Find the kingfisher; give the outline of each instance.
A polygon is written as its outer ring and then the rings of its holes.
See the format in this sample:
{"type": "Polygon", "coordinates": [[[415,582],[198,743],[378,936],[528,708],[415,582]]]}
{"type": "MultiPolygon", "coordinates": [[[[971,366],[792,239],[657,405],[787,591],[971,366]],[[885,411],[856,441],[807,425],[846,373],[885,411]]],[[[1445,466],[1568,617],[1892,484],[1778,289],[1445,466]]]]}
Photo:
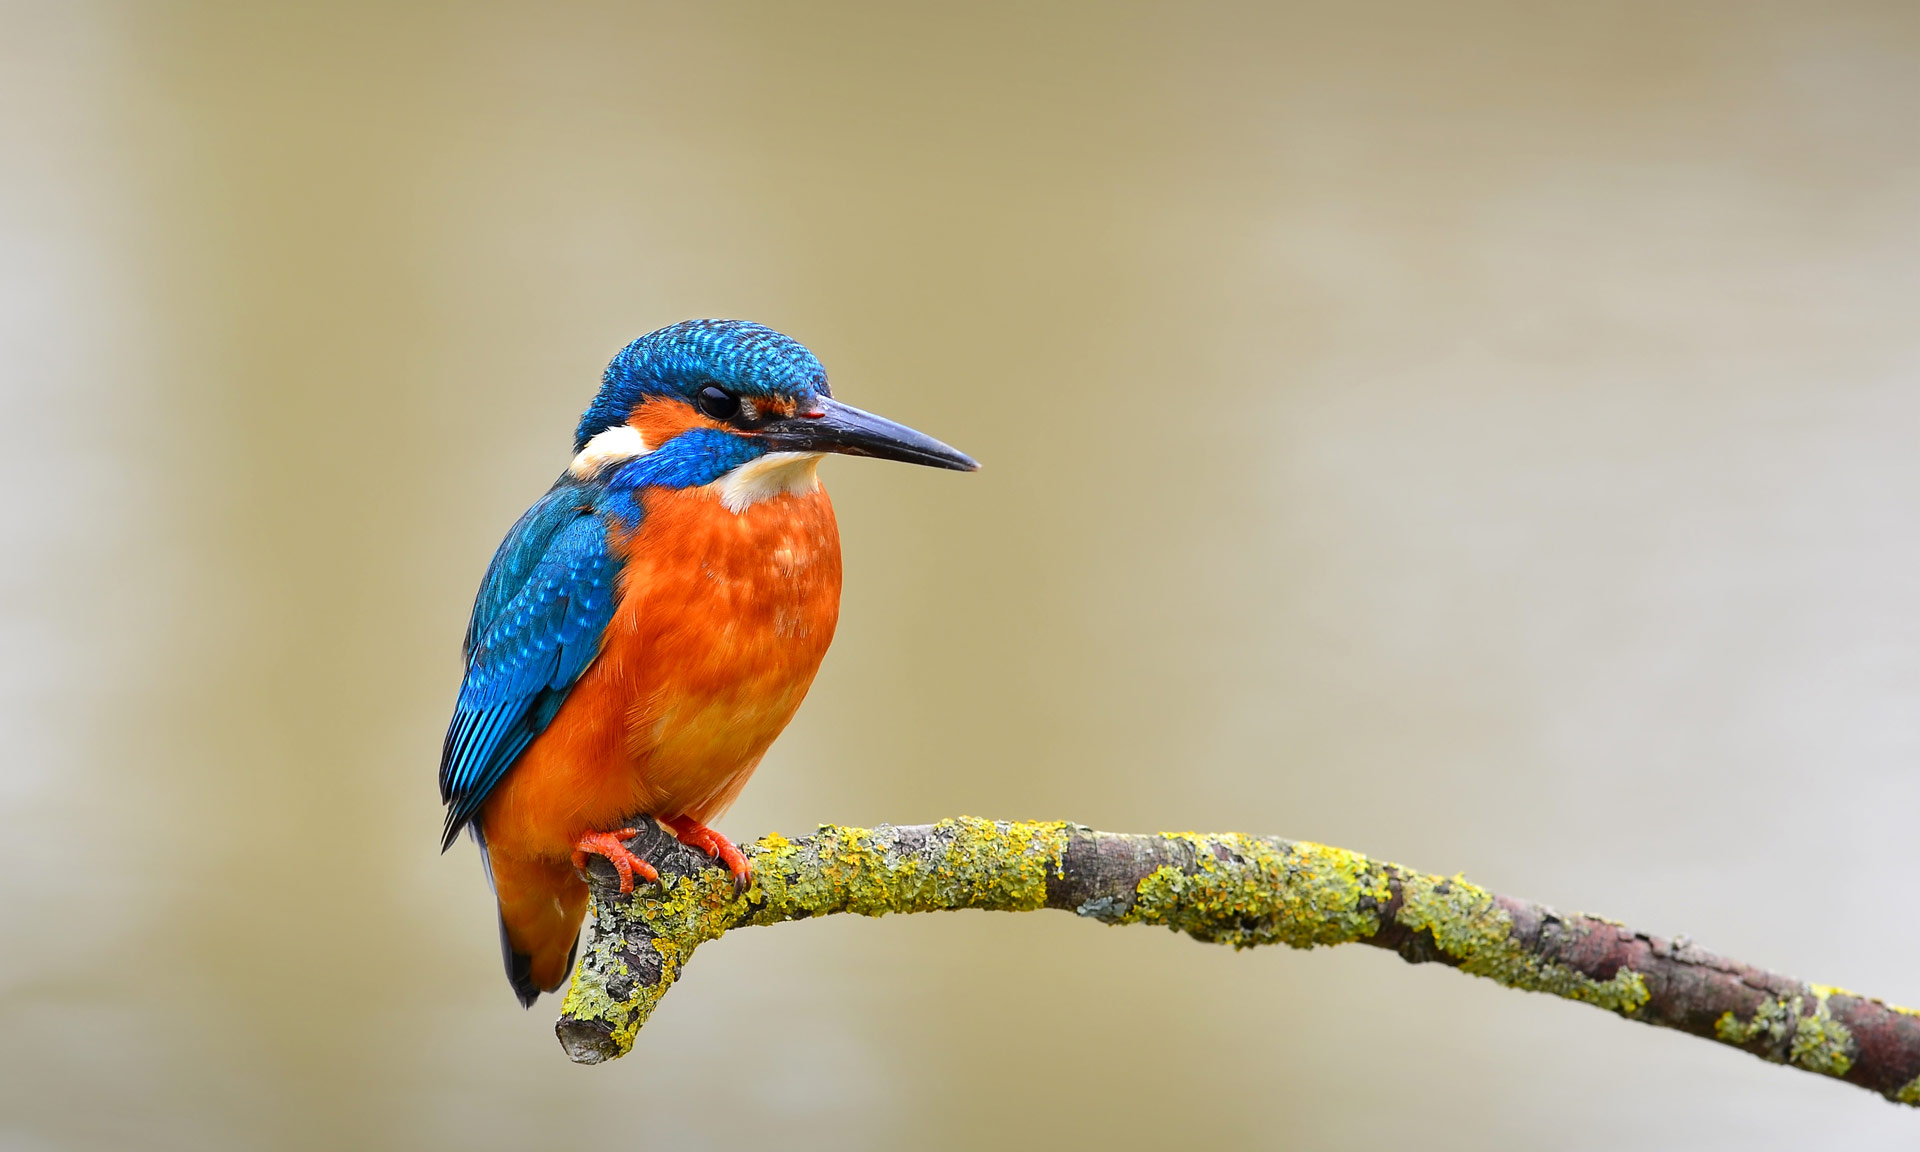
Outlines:
{"type": "Polygon", "coordinates": [[[591,855],[609,860],[625,893],[659,875],[623,842],[637,833],[626,823],[643,815],[725,866],[743,889],[752,873],[740,849],[710,825],[736,798],[809,689],[835,631],[842,583],[837,521],[816,469],[828,452],[966,471],[979,467],[970,457],[924,434],[835,400],[819,360],[799,342],[770,328],[739,320],[702,319],[672,325],[636,339],[614,357],[575,432],[573,458],[556,482],[505,534],[481,583],[463,643],[465,673],[443,748],[438,784],[446,810],[442,852],[469,829],[495,892],[507,979],[524,1007],[561,986],[572,967],[589,895],[583,872],[591,855]]]}

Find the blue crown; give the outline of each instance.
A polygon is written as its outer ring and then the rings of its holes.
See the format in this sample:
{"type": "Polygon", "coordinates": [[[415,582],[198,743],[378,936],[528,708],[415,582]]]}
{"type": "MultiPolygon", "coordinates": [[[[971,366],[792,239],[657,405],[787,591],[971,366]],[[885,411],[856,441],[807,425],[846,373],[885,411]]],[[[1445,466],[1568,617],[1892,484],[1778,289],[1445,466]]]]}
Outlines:
{"type": "Polygon", "coordinates": [[[703,319],[681,322],[650,333],[630,343],[609,363],[600,390],[577,426],[575,448],[577,452],[600,431],[625,423],[634,407],[652,396],[674,396],[691,402],[703,386],[712,383],[749,398],[780,396],[803,404],[817,396],[831,396],[825,371],[815,356],[799,342],[766,326],[739,320],[703,319]]]}

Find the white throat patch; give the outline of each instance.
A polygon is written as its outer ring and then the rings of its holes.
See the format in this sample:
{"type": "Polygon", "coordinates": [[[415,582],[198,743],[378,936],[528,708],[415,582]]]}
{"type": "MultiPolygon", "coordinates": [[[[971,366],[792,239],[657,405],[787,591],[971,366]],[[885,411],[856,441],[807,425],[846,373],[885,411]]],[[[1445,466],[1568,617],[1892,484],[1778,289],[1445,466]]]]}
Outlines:
{"type": "Polygon", "coordinates": [[[650,449],[641,433],[631,425],[619,424],[607,428],[596,434],[569,464],[568,472],[577,479],[588,479],[609,463],[646,455],[650,449]]]}
{"type": "Polygon", "coordinates": [[[731,470],[712,485],[723,505],[738,515],[756,503],[782,494],[811,492],[818,485],[817,468],[823,454],[810,452],[772,452],[731,470]]]}

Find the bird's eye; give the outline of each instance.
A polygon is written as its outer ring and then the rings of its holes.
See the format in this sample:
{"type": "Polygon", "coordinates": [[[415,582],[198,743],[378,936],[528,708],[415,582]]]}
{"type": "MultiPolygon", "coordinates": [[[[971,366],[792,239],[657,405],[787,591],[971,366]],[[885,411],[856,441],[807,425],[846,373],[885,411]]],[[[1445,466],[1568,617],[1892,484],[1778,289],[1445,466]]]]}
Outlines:
{"type": "Polygon", "coordinates": [[[738,397],[717,385],[709,384],[702,388],[698,395],[698,406],[701,412],[713,419],[724,420],[733,418],[740,411],[740,401],[738,397]]]}

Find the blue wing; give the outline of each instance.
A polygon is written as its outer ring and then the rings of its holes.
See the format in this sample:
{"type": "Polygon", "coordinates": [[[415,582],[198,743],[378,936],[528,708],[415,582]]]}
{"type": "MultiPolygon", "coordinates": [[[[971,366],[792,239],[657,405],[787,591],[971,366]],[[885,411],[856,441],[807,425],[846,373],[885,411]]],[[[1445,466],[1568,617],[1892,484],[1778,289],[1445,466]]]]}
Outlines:
{"type": "Polygon", "coordinates": [[[620,560],[609,551],[606,519],[595,509],[592,491],[564,481],[520,518],[497,550],[477,598],[465,642],[466,674],[443,748],[439,785],[447,810],[443,849],[450,845],[519,756],[552,720],[571,688],[598,653],[601,635],[614,614],[620,560]]]}

